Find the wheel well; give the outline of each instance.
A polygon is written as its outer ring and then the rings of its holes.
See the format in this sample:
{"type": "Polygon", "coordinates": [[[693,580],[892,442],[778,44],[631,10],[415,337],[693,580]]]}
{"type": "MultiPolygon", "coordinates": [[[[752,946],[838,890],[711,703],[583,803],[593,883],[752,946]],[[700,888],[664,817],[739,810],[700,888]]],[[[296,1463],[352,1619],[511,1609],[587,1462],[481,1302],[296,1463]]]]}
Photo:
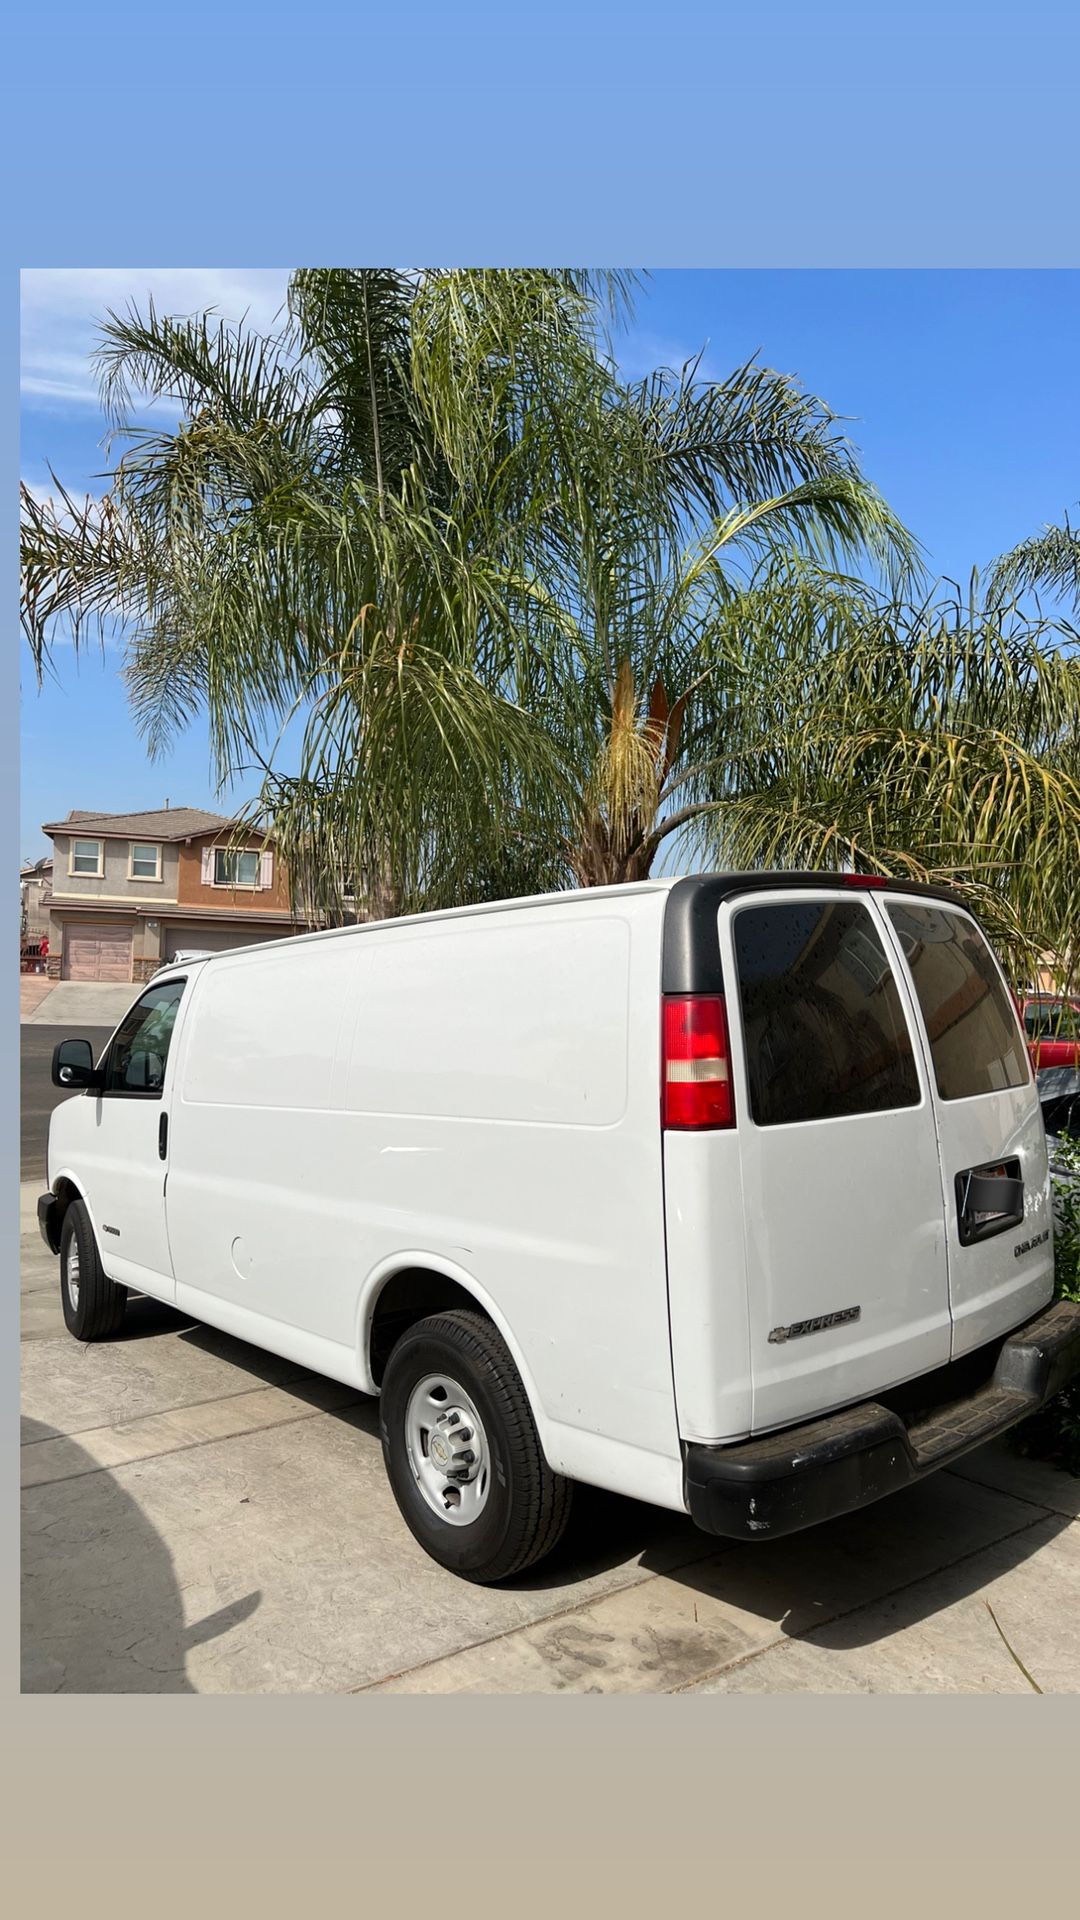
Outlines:
{"type": "Polygon", "coordinates": [[[68,1208],[73,1202],[82,1198],[81,1193],[73,1181],[62,1176],[57,1181],[53,1190],[58,1207],[57,1224],[61,1223],[68,1208]]]}
{"type": "Polygon", "coordinates": [[[48,1243],[53,1253],[58,1253],[60,1249],[63,1221],[70,1206],[74,1201],[82,1198],[80,1191],[70,1179],[60,1177],[53,1188],[54,1205],[50,1210],[47,1226],[48,1243]]]}
{"type": "Polygon", "coordinates": [[[392,1275],[378,1295],[370,1328],[369,1345],[372,1379],[376,1385],[380,1385],[392,1348],[410,1326],[429,1315],[454,1308],[481,1310],[476,1299],[466,1288],[447,1276],[430,1269],[409,1268],[392,1275]]]}

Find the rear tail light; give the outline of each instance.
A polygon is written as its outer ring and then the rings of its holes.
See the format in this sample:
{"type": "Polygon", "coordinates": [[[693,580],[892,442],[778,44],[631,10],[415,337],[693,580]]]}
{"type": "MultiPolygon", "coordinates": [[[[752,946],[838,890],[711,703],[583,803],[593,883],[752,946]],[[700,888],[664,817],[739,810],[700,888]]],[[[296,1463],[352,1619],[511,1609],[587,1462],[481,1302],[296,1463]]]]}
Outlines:
{"type": "Polygon", "coordinates": [[[889,878],[884,876],[855,873],[841,873],[836,877],[842,885],[859,889],[885,889],[894,884],[889,878]]]}
{"type": "Polygon", "coordinates": [[[735,1124],[725,1003],[722,996],[666,996],[663,1002],[662,1123],[668,1129],[728,1128],[735,1124]]]}

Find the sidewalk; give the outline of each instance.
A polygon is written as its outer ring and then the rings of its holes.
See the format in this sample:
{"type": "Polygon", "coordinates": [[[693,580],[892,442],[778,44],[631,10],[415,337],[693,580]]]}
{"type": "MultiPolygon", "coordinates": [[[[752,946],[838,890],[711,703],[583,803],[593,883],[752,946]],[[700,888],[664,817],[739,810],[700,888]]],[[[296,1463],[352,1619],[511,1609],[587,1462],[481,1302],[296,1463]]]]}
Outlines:
{"type": "Polygon", "coordinates": [[[579,1489],[570,1532],[550,1561],[499,1590],[469,1586],[435,1566],[401,1523],[383,1472],[376,1403],[141,1298],[132,1301],[121,1339],[82,1347],[64,1331],[56,1265],[37,1236],[34,1182],[22,1186],[24,1690],[79,1692],[903,1692],[1030,1693],[1019,1659],[1044,1692],[1080,1692],[1080,1480],[994,1447],[843,1520],[771,1543],[727,1544],[697,1532],[687,1518],[579,1489]]]}

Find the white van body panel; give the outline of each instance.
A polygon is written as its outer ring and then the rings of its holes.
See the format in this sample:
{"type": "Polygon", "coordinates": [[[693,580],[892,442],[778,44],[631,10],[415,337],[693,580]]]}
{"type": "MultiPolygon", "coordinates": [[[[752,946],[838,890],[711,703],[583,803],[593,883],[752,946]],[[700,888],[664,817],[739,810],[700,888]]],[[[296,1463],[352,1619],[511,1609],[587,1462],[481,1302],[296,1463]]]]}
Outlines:
{"type": "Polygon", "coordinates": [[[1024,1186],[1025,1223],[1013,1233],[967,1247],[950,1244],[950,1288],[953,1318],[953,1354],[956,1358],[1009,1330],[1047,1305],[1053,1295],[1053,1239],[1045,1237],[1053,1219],[1045,1128],[1027,1089],[1010,1089],[994,1097],[940,1104],[939,1117],[945,1171],[1013,1157],[1019,1159],[1024,1186]],[[1026,1241],[1028,1249],[1018,1257],[1015,1248],[1026,1241]]]}
{"type": "Polygon", "coordinates": [[[95,1199],[95,1232],[107,1272],[119,1283],[169,1301],[173,1296],[173,1279],[164,1208],[165,1168],[158,1154],[157,1133],[160,1109],[156,1102],[98,1100],[94,1126],[85,1130],[79,1161],[81,1180],[95,1199]]]}
{"type": "MultiPolygon", "coordinates": [[[[744,1028],[740,1018],[729,1021],[740,1154],[753,1387],[752,1432],[767,1431],[870,1395],[949,1361],[951,1332],[941,1181],[933,1111],[910,1003],[905,1001],[921,1095],[918,1106],[759,1127],[751,1113],[744,1028]],[[860,1318],[799,1339],[777,1338],[778,1331],[805,1318],[857,1308],[860,1318]]],[[[770,908],[834,903],[863,913],[876,931],[872,896],[823,888],[755,892],[725,904],[719,912],[719,937],[725,978],[738,979],[732,929],[738,916],[770,908]]]]}
{"type": "MultiPolygon", "coordinates": [[[[177,1046],[190,1002],[189,992],[180,1001],[161,1099],[82,1093],[60,1103],[51,1114],[48,1151],[49,1185],[67,1179],[80,1193],[88,1211],[104,1269],[119,1284],[170,1303],[176,1298],[165,1205],[167,1162],[159,1154],[158,1131],[162,1113],[168,1113],[176,1081],[177,1046]]],[[[196,968],[159,974],[141,990],[145,992],[177,977],[193,978],[196,968]]]]}
{"type": "MultiPolygon", "coordinates": [[[[962,1099],[941,1098],[931,1061],[928,1079],[938,1135],[946,1215],[951,1227],[948,1237],[949,1285],[953,1358],[957,1358],[1011,1329],[1046,1305],[1054,1293],[1050,1179],[1045,1129],[1033,1092],[1030,1064],[1027,1083],[962,1099]],[[1024,1185],[1024,1227],[964,1247],[955,1229],[956,1209],[955,1176],[982,1164],[1016,1158],[1024,1185]],[[1018,1256],[1015,1248],[1026,1243],[1026,1250],[1018,1256]]],[[[927,901],[892,888],[881,896],[881,923],[891,934],[899,967],[911,981],[903,945],[885,907],[926,907],[927,901]]],[[[1007,995],[1009,987],[972,917],[957,904],[948,905],[948,917],[968,927],[989,955],[1007,995]]],[[[938,1045],[967,1046],[963,1017],[938,1045]]]]}
{"type": "Polygon", "coordinates": [[[684,1439],[709,1443],[746,1437],[752,1428],[751,1311],[743,1218],[745,1201],[739,1134],[732,1130],[666,1131],[664,1153],[669,1293],[673,1363],[680,1432],[684,1439]]]}
{"type": "Polygon", "coordinates": [[[770,875],[708,910],[718,969],[726,1002],[734,1126],[681,1132],[661,1126],[661,1009],[669,880],[375,923],[220,954],[154,979],[186,978],[159,1099],[80,1093],[55,1109],[50,1126],[49,1185],[69,1182],[84,1197],[106,1273],[218,1328],[366,1392],[377,1391],[370,1337],[384,1287],[417,1268],[459,1286],[500,1329],[521,1376],[548,1464],[571,1478],[683,1511],[685,1446],[724,1447],[868,1399],[1010,1331],[1050,1300],[1053,1262],[1047,1157],[1039,1109],[1031,1083],[968,1099],[942,1099],[909,961],[887,911],[903,892],[848,890],[816,877],[772,890],[770,875]],[[918,1085],[898,1108],[755,1125],[734,939],[739,913],[792,900],[855,906],[891,968],[918,1085]],[[957,1240],[956,1171],[1014,1157],[1022,1165],[1025,1223],[967,1248],[957,1240]],[[819,1316],[809,1339],[782,1334],[819,1316]],[[167,1158],[157,1150],[161,1118],[167,1119],[167,1158]],[[857,1306],[858,1318],[833,1324],[829,1316],[857,1306]]]}
{"type": "Polygon", "coordinates": [[[665,887],[569,896],[533,906],[362,927],[217,958],[204,966],[176,1049],[168,1207],[178,1306],[279,1352],[290,1327],[318,1345],[307,1363],[368,1387],[367,1335],[380,1284],[394,1272],[421,1265],[457,1278],[496,1319],[519,1365],[550,1464],[582,1478],[681,1507],[681,1454],[671,1370],[658,1109],[660,944],[665,887]]]}

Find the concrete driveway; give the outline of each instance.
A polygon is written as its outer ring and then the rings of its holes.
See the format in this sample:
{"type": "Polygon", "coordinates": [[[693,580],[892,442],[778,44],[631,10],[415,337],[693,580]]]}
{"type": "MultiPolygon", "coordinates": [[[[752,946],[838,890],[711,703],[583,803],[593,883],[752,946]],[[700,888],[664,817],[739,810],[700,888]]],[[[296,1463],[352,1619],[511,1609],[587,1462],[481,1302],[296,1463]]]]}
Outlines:
{"type": "Polygon", "coordinates": [[[20,1019],[25,1020],[33,1014],[52,991],[55,983],[43,974],[20,973],[20,1019]]]}
{"type": "Polygon", "coordinates": [[[133,1301],[122,1339],[84,1348],[65,1334],[54,1262],[36,1235],[36,1181],[23,1184],[23,1690],[76,1692],[580,1691],[1030,1692],[1002,1633],[1042,1691],[1080,1691],[1080,1482],[996,1448],[860,1514],[784,1541],[727,1547],[698,1534],[688,1520],[585,1490],[557,1557],[498,1592],[469,1586],[440,1571],[415,1545],[399,1518],[382,1471],[375,1403],[144,1300],[133,1301]]]}
{"type": "Polygon", "coordinates": [[[34,976],[24,976],[22,982],[20,1018],[24,1024],[62,1026],[67,1034],[80,1034],[89,1027],[105,1027],[110,1034],[141,990],[136,984],[68,981],[54,982],[41,981],[34,976]]]}

